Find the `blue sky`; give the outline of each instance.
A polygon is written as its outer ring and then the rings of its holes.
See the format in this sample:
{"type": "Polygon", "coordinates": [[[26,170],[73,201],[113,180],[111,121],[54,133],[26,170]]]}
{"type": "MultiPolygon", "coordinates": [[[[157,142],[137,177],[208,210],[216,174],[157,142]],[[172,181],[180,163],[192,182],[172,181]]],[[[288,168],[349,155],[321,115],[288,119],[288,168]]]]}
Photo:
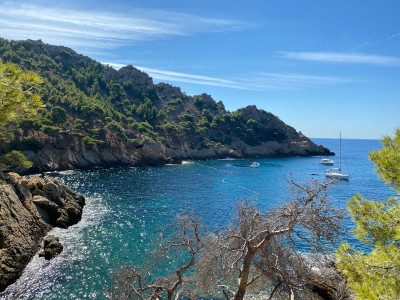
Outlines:
{"type": "Polygon", "coordinates": [[[97,60],[117,67],[130,64],[150,74],[155,82],[165,82],[178,86],[189,95],[208,93],[217,101],[223,101],[227,109],[232,111],[244,106],[253,104],[280,117],[284,121],[310,137],[337,137],[341,130],[343,138],[380,138],[385,134],[391,134],[400,123],[400,0],[360,1],[281,0],[245,1],[208,0],[198,1],[119,1],[4,1],[0,1],[0,36],[9,39],[40,39],[47,43],[66,46],[97,60]]]}

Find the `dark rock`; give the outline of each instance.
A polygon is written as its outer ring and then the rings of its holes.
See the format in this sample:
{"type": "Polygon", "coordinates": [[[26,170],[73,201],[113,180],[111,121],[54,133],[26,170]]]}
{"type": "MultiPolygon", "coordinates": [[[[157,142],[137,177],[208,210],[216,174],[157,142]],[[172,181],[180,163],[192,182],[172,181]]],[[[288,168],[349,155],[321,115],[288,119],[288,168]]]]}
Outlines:
{"type": "Polygon", "coordinates": [[[10,172],[6,174],[5,173],[5,178],[7,183],[11,184],[15,184],[20,180],[21,176],[19,174],[11,172],[10,172]]]}
{"type": "Polygon", "coordinates": [[[40,196],[37,195],[33,197],[33,203],[38,206],[42,209],[52,218],[49,219],[57,219],[60,215],[61,214],[59,208],[59,206],[55,203],[47,198],[40,196]]]}
{"type": "Polygon", "coordinates": [[[139,70],[130,65],[123,67],[116,72],[113,72],[113,76],[109,76],[118,83],[121,84],[125,83],[126,81],[130,81],[135,84],[132,86],[139,91],[144,91],[148,89],[153,87],[153,82],[151,77],[146,73],[139,70]]]}
{"type": "Polygon", "coordinates": [[[59,238],[52,235],[49,235],[44,239],[43,244],[44,242],[43,251],[38,256],[43,257],[47,260],[49,260],[60,254],[63,250],[63,245],[59,242],[59,238]]]}
{"type": "Polygon", "coordinates": [[[322,260],[311,256],[309,261],[310,267],[314,270],[307,275],[308,283],[307,285],[310,290],[319,295],[322,299],[327,300],[343,299],[344,300],[349,299],[353,299],[350,291],[347,285],[345,278],[338,272],[334,261],[330,260],[322,260]]]}
{"type": "Polygon", "coordinates": [[[16,191],[19,198],[22,202],[28,201],[32,199],[32,194],[29,189],[26,185],[27,184],[16,183],[15,186],[16,191]]]}

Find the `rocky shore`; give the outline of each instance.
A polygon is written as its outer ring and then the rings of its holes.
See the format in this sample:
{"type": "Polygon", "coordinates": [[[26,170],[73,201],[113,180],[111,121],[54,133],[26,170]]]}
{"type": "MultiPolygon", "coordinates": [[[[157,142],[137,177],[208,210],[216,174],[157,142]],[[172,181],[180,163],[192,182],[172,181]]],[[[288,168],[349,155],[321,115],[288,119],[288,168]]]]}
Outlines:
{"type": "Polygon", "coordinates": [[[71,225],[76,224],[81,218],[83,206],[85,205],[85,200],[83,196],[74,192],[68,187],[56,179],[46,177],[42,178],[37,176],[29,178],[22,177],[16,173],[10,173],[4,174],[0,171],[0,291],[2,291],[19,277],[25,267],[40,248],[44,236],[54,227],[66,228],[71,225]]]}

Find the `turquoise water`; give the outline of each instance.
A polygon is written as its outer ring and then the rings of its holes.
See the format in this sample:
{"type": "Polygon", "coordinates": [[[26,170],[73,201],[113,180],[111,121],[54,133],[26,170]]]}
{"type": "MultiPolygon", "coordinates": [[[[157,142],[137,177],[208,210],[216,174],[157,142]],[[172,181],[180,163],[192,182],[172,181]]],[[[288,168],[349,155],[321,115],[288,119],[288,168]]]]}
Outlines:
{"type": "MultiPolygon", "coordinates": [[[[130,168],[86,171],[70,171],[47,174],[58,178],[86,197],[87,201],[82,221],[78,224],[67,229],[55,229],[51,232],[59,237],[65,248],[61,255],[50,261],[35,256],[20,279],[6,290],[1,296],[6,299],[105,299],[109,291],[112,273],[120,266],[144,263],[147,251],[152,248],[152,238],[159,229],[169,223],[180,210],[193,209],[211,229],[216,230],[225,226],[234,212],[235,203],[245,199],[256,201],[265,211],[270,206],[284,201],[288,197],[286,180],[291,174],[296,180],[305,181],[314,178],[325,180],[324,171],[327,167],[318,164],[322,157],[293,158],[258,158],[242,160],[222,160],[187,162],[181,165],[170,165],[159,167],[130,168]],[[261,163],[259,168],[247,167],[254,161],[261,163]]],[[[380,148],[380,142],[373,140],[343,140],[343,152],[342,167],[350,176],[350,181],[336,183],[331,190],[330,196],[340,206],[344,206],[349,198],[357,192],[368,198],[381,200],[396,193],[378,179],[368,158],[367,152],[380,148]]],[[[330,139],[315,139],[315,143],[322,144],[338,154],[338,140],[330,139]]],[[[339,157],[334,157],[336,165],[339,157]]],[[[349,237],[351,243],[357,242],[349,237]]],[[[351,226],[351,222],[347,222],[347,226],[351,226]]]]}

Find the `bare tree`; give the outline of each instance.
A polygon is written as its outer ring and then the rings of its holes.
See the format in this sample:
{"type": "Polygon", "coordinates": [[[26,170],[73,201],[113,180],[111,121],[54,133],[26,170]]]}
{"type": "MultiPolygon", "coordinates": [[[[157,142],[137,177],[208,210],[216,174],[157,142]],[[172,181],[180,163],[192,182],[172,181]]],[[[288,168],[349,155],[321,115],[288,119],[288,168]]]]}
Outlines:
{"type": "MultiPolygon", "coordinates": [[[[174,252],[173,257],[182,260],[175,265],[175,271],[168,276],[151,280],[150,276],[142,277],[149,272],[145,269],[140,272],[131,267],[121,268],[115,275],[113,295],[115,299],[156,299],[178,297],[182,295],[191,296],[220,296],[220,292],[228,300],[242,300],[248,290],[269,290],[269,299],[280,297],[291,299],[310,299],[305,293],[316,277],[310,257],[302,254],[302,250],[318,252],[317,260],[322,259],[324,252],[336,239],[340,233],[344,210],[335,208],[327,198],[327,190],[331,183],[314,181],[307,184],[298,184],[292,179],[288,179],[294,197],[279,206],[270,208],[266,213],[248,202],[238,203],[236,215],[226,230],[215,234],[206,233],[198,218],[187,216],[179,216],[176,220],[176,229],[167,236],[160,238],[160,246],[155,253],[160,255],[174,252]]],[[[172,258],[170,256],[163,256],[164,261],[172,258]]]]}
{"type": "Polygon", "coordinates": [[[268,284],[273,286],[269,298],[272,299],[276,293],[285,293],[289,299],[294,299],[297,291],[303,290],[310,281],[307,276],[311,271],[311,267],[299,250],[302,247],[308,251],[312,249],[322,253],[328,245],[333,243],[340,233],[343,213],[342,209],[335,209],[327,198],[327,189],[331,183],[313,181],[309,184],[299,184],[289,179],[294,198],[281,206],[270,209],[266,214],[255,206],[246,202],[238,205],[236,217],[226,231],[221,233],[208,243],[202,254],[201,260],[197,268],[199,272],[198,282],[206,291],[210,292],[209,286],[219,286],[226,299],[240,300],[244,298],[247,290],[254,289],[266,288],[268,284]]]}
{"type": "Polygon", "coordinates": [[[172,226],[164,228],[160,233],[158,246],[153,253],[150,261],[154,264],[161,261],[169,263],[173,260],[172,267],[176,270],[168,275],[162,277],[152,278],[149,269],[145,268],[140,271],[133,267],[125,267],[121,268],[113,275],[113,282],[112,299],[166,299],[170,300],[183,295],[191,297],[190,286],[193,281],[190,276],[190,270],[197,262],[199,252],[203,249],[204,245],[201,237],[203,228],[201,221],[193,215],[180,215],[175,218],[172,226]]]}

